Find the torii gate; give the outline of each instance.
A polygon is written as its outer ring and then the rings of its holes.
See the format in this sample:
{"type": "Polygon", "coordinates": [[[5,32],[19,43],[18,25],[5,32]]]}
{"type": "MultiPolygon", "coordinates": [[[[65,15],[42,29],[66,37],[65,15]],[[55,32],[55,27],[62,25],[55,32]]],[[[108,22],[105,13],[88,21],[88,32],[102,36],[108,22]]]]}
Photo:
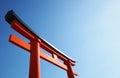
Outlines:
{"type": "Polygon", "coordinates": [[[77,72],[72,69],[72,66],[75,66],[76,61],[66,55],[52,45],[40,37],[27,26],[15,13],[13,10],[9,10],[5,16],[5,20],[10,24],[12,28],[25,37],[30,41],[30,43],[26,42],[23,40],[19,38],[13,34],[10,35],[9,41],[14,44],[28,51],[29,53],[30,51],[30,65],[29,74],[29,78],[40,78],[40,58],[41,58],[61,68],[65,70],[66,70],[68,77],[69,78],[74,78],[74,75],[78,76],[77,72]],[[45,50],[51,54],[52,56],[52,57],[42,51],[40,48],[44,49],[45,50]],[[58,59],[61,59],[64,63],[59,62],[58,59]]]}

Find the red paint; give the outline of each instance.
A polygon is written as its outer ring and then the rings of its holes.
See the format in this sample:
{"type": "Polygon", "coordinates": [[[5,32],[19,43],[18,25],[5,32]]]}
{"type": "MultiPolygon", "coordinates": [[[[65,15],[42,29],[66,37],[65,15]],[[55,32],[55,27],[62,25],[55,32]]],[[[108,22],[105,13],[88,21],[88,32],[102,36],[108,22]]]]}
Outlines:
{"type": "Polygon", "coordinates": [[[12,34],[13,35],[10,35],[9,41],[18,46],[22,48],[23,49],[28,50],[26,51],[30,52],[30,65],[29,74],[29,78],[40,78],[40,58],[41,58],[59,67],[63,69],[67,72],[68,78],[74,78],[74,75],[78,76],[76,75],[78,75],[76,71],[72,69],[72,65],[73,66],[75,65],[75,61],[73,61],[69,59],[63,55],[58,52],[54,49],[48,45],[43,41],[41,40],[32,33],[26,28],[18,21],[16,20],[14,20],[10,23],[12,28],[25,37],[30,40],[30,43],[26,42],[23,40],[12,34]],[[52,57],[41,51],[40,48],[42,48],[52,54],[52,57]],[[61,59],[64,63],[59,62],[58,59],[61,59]]]}
{"type": "Polygon", "coordinates": [[[31,44],[30,51],[31,51],[30,56],[30,67],[29,74],[29,78],[40,78],[40,57],[38,56],[40,56],[39,43],[38,41],[34,40],[30,42],[32,43],[31,44]]]}

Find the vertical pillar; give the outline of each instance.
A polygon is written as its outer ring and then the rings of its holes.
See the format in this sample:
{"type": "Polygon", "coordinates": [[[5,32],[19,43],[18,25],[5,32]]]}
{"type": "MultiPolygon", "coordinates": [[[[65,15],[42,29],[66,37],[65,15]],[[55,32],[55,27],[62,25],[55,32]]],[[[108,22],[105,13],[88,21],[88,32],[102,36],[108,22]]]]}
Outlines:
{"type": "Polygon", "coordinates": [[[32,40],[30,44],[31,48],[30,46],[31,50],[30,57],[30,65],[29,74],[29,78],[40,78],[40,53],[39,46],[40,48],[38,40],[32,40]]]}
{"type": "Polygon", "coordinates": [[[71,63],[70,63],[68,59],[66,62],[65,60],[65,64],[66,64],[68,69],[67,72],[68,78],[74,78],[74,73],[73,72],[71,63]]]}

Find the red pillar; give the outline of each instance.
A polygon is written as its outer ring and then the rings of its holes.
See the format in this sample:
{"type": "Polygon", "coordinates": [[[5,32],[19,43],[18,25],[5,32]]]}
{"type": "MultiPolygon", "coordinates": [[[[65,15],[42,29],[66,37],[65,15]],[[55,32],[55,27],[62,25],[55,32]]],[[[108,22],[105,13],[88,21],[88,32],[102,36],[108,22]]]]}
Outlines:
{"type": "Polygon", "coordinates": [[[30,44],[30,51],[31,49],[30,58],[30,67],[29,71],[30,69],[29,74],[29,78],[40,78],[40,51],[39,46],[40,48],[39,43],[37,40],[32,40],[30,44]]]}
{"type": "Polygon", "coordinates": [[[70,60],[66,61],[65,60],[65,64],[66,64],[68,69],[67,72],[68,78],[74,78],[74,73],[73,72],[71,63],[68,61],[70,60]]]}

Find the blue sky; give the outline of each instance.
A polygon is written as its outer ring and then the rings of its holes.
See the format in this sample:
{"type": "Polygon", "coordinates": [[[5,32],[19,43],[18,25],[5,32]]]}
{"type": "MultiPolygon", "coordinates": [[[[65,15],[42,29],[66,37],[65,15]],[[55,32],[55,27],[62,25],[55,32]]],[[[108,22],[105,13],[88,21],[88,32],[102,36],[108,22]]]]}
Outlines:
{"type": "MultiPolygon", "coordinates": [[[[119,23],[120,17],[120,1],[118,0],[30,0],[32,1],[24,0],[0,0],[0,54],[0,78],[28,78],[29,68],[29,56],[30,54],[24,50],[8,42],[9,36],[12,33],[16,34],[16,35],[20,37],[22,36],[15,32],[5,20],[4,17],[8,10],[9,10],[13,9],[29,26],[30,27],[42,37],[59,49],[69,56],[73,58],[77,61],[76,66],[73,68],[78,71],[79,74],[80,75],[74,78],[120,78],[120,34],[120,21],[119,23]]],[[[43,60],[41,60],[41,77],[44,78],[60,78],[62,77],[67,78],[66,72],[55,66],[43,60]]]]}

